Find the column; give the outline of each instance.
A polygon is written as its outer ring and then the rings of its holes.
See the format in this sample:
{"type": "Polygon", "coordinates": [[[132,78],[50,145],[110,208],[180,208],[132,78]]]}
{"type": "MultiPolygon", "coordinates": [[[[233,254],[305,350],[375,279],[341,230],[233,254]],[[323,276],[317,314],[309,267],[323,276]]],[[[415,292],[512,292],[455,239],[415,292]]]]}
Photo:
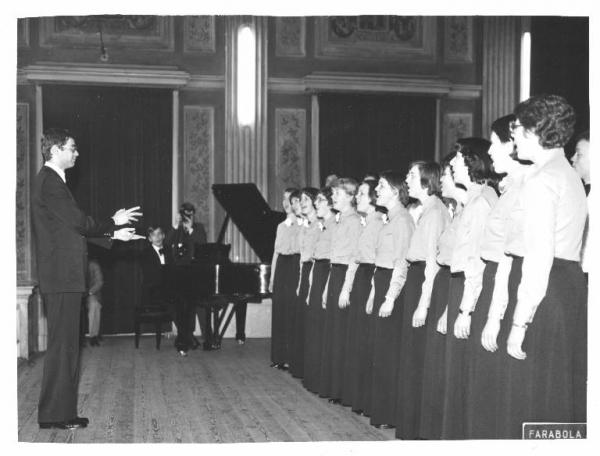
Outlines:
{"type": "MultiPolygon", "coordinates": [[[[255,183],[262,195],[266,198],[267,194],[267,41],[267,17],[233,16],[226,19],[226,68],[225,103],[226,107],[225,130],[225,183],[255,183]],[[238,118],[238,97],[237,88],[238,76],[242,78],[248,76],[238,73],[238,32],[243,25],[249,26],[254,32],[256,46],[255,50],[256,60],[255,84],[254,86],[255,98],[254,121],[247,125],[240,125],[238,118]]],[[[231,245],[231,257],[232,261],[257,262],[258,258],[237,228],[230,222],[226,238],[231,245]]]]}
{"type": "Polygon", "coordinates": [[[482,90],[482,134],[485,138],[489,133],[491,123],[497,118],[512,112],[518,100],[518,83],[519,41],[520,19],[512,16],[494,17],[483,17],[483,67],[482,90]]]}

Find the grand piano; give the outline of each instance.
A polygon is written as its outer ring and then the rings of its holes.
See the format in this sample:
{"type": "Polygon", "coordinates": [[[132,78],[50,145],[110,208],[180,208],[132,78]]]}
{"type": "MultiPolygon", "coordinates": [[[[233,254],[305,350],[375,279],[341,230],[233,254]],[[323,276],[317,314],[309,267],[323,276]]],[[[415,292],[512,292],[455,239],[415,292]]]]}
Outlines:
{"type": "Polygon", "coordinates": [[[223,337],[233,316],[237,311],[245,313],[246,304],[250,302],[258,303],[270,296],[269,289],[270,272],[277,226],[285,217],[284,213],[271,210],[254,183],[214,184],[211,189],[215,197],[226,212],[226,216],[221,228],[216,242],[196,246],[193,263],[185,266],[170,266],[167,270],[167,280],[170,285],[197,303],[206,307],[206,327],[210,328],[209,341],[212,348],[219,348],[223,337]],[[230,245],[222,243],[230,219],[234,223],[259,258],[260,263],[250,263],[234,262],[229,258],[230,245]]]}

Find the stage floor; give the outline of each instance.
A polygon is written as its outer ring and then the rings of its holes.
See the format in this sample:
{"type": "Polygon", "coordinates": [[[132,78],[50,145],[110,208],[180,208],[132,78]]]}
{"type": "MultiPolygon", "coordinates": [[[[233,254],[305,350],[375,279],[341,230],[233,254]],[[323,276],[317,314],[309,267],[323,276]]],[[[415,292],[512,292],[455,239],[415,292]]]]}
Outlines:
{"type": "Polygon", "coordinates": [[[73,431],[61,430],[40,430],[37,424],[37,402],[39,394],[44,356],[40,354],[27,361],[20,360],[18,367],[18,440],[22,442],[129,443],[197,443],[355,441],[394,440],[394,430],[378,430],[370,426],[367,418],[356,415],[349,408],[331,404],[304,389],[299,381],[286,372],[269,367],[270,339],[248,339],[245,345],[237,345],[234,340],[224,338],[221,350],[207,352],[200,350],[190,351],[188,357],[180,357],[173,347],[173,339],[163,339],[161,350],[155,349],[153,336],[142,337],[139,350],[134,348],[133,337],[105,337],[101,347],[86,347],[82,349],[79,401],[79,415],[90,418],[90,427],[73,431]]]}

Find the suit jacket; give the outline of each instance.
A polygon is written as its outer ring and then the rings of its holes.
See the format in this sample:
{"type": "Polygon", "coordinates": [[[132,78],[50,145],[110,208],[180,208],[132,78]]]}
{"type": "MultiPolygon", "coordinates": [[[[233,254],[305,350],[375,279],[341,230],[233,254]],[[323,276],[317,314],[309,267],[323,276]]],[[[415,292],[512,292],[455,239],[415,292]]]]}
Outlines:
{"type": "Polygon", "coordinates": [[[198,222],[193,222],[193,231],[191,235],[187,234],[181,224],[178,228],[169,230],[169,231],[166,235],[164,243],[170,247],[174,260],[177,265],[186,265],[191,263],[195,258],[196,246],[206,243],[206,233],[203,225],[198,222]],[[177,255],[178,245],[180,242],[183,246],[183,255],[177,255]]]}
{"type": "Polygon", "coordinates": [[[32,195],[32,224],[36,250],[38,280],[41,293],[78,292],[86,292],[87,252],[86,237],[111,237],[115,225],[111,218],[99,223],[81,211],[68,188],[57,173],[47,166],[43,166],[34,180],[32,195]]]}
{"type": "MultiPolygon", "coordinates": [[[[141,255],[141,264],[143,280],[142,283],[142,303],[147,305],[158,299],[163,299],[167,298],[166,279],[163,266],[161,263],[158,255],[151,244],[147,244],[141,255]]],[[[164,248],[165,264],[173,264],[173,258],[169,247],[165,245],[164,248]]]]}

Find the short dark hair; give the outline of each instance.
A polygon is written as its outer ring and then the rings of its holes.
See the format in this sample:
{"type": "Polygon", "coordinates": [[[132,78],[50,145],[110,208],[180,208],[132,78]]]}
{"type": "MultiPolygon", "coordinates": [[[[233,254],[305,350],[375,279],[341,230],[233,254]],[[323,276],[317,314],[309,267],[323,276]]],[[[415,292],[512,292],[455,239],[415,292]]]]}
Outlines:
{"type": "Polygon", "coordinates": [[[473,137],[469,138],[462,138],[458,139],[455,145],[456,153],[460,152],[464,159],[464,162],[467,168],[469,177],[471,181],[480,184],[486,183],[493,178],[492,173],[492,160],[487,152],[491,143],[483,138],[473,137]]]}
{"type": "Polygon", "coordinates": [[[311,200],[314,208],[315,205],[315,201],[319,191],[317,188],[311,187],[303,187],[301,191],[301,196],[304,195],[308,196],[311,200]]]}
{"type": "Polygon", "coordinates": [[[300,199],[301,195],[301,193],[300,189],[295,189],[290,193],[289,198],[291,204],[291,202],[292,198],[296,198],[300,199]]]}
{"type": "Polygon", "coordinates": [[[54,128],[50,128],[45,130],[41,139],[41,151],[44,161],[49,161],[52,157],[51,148],[54,146],[63,147],[67,142],[72,137],[68,130],[64,129],[54,128]]]}
{"type": "Polygon", "coordinates": [[[533,132],[539,139],[539,144],[545,149],[564,147],[573,135],[576,118],[576,114],[574,108],[561,96],[555,95],[542,94],[530,98],[518,104],[513,112],[524,128],[533,132]]]}
{"type": "Polygon", "coordinates": [[[504,116],[497,119],[492,123],[491,127],[492,133],[493,131],[503,144],[510,142],[513,142],[513,149],[509,156],[513,159],[519,161],[518,156],[517,150],[512,136],[511,127],[512,123],[516,120],[516,116],[513,113],[508,115],[504,116]]]}
{"type": "Polygon", "coordinates": [[[395,170],[388,170],[380,173],[380,179],[382,178],[386,180],[390,185],[398,190],[399,194],[398,198],[403,205],[407,206],[409,199],[408,190],[407,185],[405,181],[405,175],[403,175],[399,172],[395,170]]]}
{"type": "Polygon", "coordinates": [[[320,189],[318,193],[324,196],[326,199],[330,207],[333,207],[332,193],[333,195],[332,187],[326,186],[320,189]]]}
{"type": "Polygon", "coordinates": [[[359,187],[363,185],[367,185],[369,189],[368,192],[369,199],[372,206],[376,207],[377,195],[375,189],[378,185],[378,181],[371,178],[362,181],[359,185],[359,187]]]}
{"type": "Polygon", "coordinates": [[[409,170],[416,166],[419,170],[421,187],[427,189],[428,195],[439,195],[441,191],[441,184],[440,180],[442,167],[437,163],[432,161],[414,161],[409,165],[409,170]]]}
{"type": "Polygon", "coordinates": [[[160,230],[164,233],[164,232],[163,228],[159,225],[151,225],[147,227],[146,232],[148,237],[155,232],[155,231],[160,230]]]}

